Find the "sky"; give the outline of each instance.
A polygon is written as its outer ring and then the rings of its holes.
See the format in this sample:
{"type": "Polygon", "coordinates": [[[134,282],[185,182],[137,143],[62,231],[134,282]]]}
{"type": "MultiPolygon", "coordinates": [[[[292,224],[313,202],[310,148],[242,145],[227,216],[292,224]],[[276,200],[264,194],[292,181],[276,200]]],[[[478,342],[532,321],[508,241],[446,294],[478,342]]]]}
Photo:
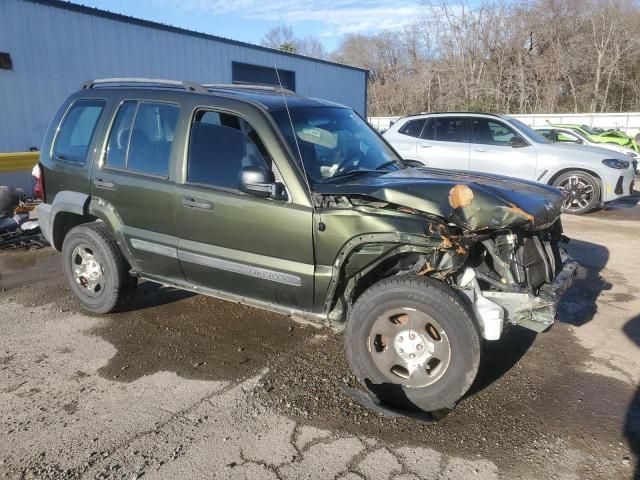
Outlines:
{"type": "Polygon", "coordinates": [[[254,0],[73,0],[73,2],[114,12],[242,41],[258,44],[266,32],[279,25],[289,25],[297,37],[312,35],[318,38],[328,51],[335,50],[344,34],[352,33],[373,33],[386,29],[399,29],[420,16],[424,8],[421,0],[254,0]]]}

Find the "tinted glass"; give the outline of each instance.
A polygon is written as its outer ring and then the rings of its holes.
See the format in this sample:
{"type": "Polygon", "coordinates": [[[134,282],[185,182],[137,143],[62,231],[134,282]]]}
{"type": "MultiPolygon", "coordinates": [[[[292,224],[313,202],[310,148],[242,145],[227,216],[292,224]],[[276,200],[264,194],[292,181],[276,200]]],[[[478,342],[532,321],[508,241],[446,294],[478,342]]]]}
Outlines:
{"type": "Polygon", "coordinates": [[[430,119],[426,125],[423,129],[421,134],[421,138],[425,140],[435,140],[435,133],[436,119],[430,119]]]}
{"type": "Polygon", "coordinates": [[[382,173],[403,168],[397,156],[368,124],[352,110],[344,108],[324,107],[302,107],[290,109],[291,121],[286,110],[273,111],[272,115],[295,157],[298,158],[298,147],[304,164],[304,168],[311,183],[316,183],[357,171],[367,172],[378,171],[382,173]]]}
{"type": "Polygon", "coordinates": [[[420,120],[413,120],[406,123],[399,131],[399,133],[410,136],[415,137],[419,137],[424,126],[426,122],[425,118],[420,120]]]}
{"type": "Polygon", "coordinates": [[[83,164],[86,162],[88,150],[95,131],[98,120],[104,108],[105,102],[97,100],[80,100],[75,102],[71,108],[67,113],[62,123],[53,152],[54,158],[83,164]]]}
{"type": "Polygon", "coordinates": [[[127,159],[127,168],[136,171],[167,177],[170,156],[179,110],[177,106],[159,103],[140,103],[135,118],[134,124],[130,136],[130,141],[127,159]]]}
{"type": "Polygon", "coordinates": [[[433,119],[435,122],[434,129],[435,127],[435,140],[439,141],[456,142],[465,142],[464,124],[465,120],[462,118],[437,117],[433,119]]]}
{"type": "Polygon", "coordinates": [[[110,133],[107,152],[106,164],[113,167],[122,168],[126,168],[126,158],[127,148],[131,131],[131,126],[135,111],[138,103],[134,101],[128,101],[123,103],[119,109],[110,133]]]}
{"type": "Polygon", "coordinates": [[[534,130],[530,127],[522,122],[514,118],[506,116],[503,116],[504,119],[513,125],[525,135],[527,139],[537,143],[548,144],[552,142],[546,138],[538,132],[534,130]]]}
{"type": "Polygon", "coordinates": [[[506,125],[502,123],[484,118],[475,118],[471,120],[474,143],[502,146],[509,146],[512,139],[519,136],[516,132],[506,125]]]}
{"type": "Polygon", "coordinates": [[[197,114],[191,129],[187,171],[187,182],[235,190],[239,188],[240,171],[243,167],[252,166],[258,166],[270,168],[270,160],[266,160],[260,150],[266,151],[262,142],[255,131],[248,122],[241,118],[230,114],[204,111],[197,114]]]}

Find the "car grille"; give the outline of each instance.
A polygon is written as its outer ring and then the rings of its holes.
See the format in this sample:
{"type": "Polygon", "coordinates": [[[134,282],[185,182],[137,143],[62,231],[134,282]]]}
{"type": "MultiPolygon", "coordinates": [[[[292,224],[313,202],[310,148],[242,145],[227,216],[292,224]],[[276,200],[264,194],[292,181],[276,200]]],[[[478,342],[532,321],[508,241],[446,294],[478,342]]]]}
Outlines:
{"type": "MultiPolygon", "coordinates": [[[[544,283],[552,281],[556,268],[556,264],[559,257],[550,243],[541,241],[539,237],[534,236],[532,237],[524,237],[515,252],[515,264],[516,276],[521,283],[526,283],[529,288],[536,292],[544,283]]],[[[555,247],[557,251],[557,244],[555,247]]]]}

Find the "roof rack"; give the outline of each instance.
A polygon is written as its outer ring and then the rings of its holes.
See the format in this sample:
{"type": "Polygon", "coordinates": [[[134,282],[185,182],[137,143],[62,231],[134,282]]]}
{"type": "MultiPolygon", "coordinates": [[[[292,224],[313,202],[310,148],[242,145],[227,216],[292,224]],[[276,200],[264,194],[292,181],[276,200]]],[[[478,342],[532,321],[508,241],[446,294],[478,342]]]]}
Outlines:
{"type": "Polygon", "coordinates": [[[171,80],[144,78],[104,78],[85,81],[81,86],[81,89],[91,89],[98,85],[113,84],[120,86],[126,86],[130,84],[156,85],[166,87],[182,88],[188,91],[198,93],[209,93],[203,85],[192,82],[171,80]]]}
{"type": "Polygon", "coordinates": [[[288,94],[295,95],[295,92],[289,89],[283,87],[277,86],[268,85],[260,84],[203,84],[203,87],[210,89],[226,89],[249,90],[256,90],[269,91],[288,94]]]}

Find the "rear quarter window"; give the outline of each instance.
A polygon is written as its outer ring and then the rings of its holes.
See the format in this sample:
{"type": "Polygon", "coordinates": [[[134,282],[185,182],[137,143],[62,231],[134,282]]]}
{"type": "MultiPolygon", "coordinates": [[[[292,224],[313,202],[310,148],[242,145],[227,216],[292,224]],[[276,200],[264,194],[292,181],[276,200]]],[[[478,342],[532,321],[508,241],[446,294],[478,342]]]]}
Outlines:
{"type": "Polygon", "coordinates": [[[105,101],[101,100],[77,100],[69,109],[61,123],[52,153],[54,160],[59,160],[71,162],[79,164],[85,164],[90,146],[96,131],[96,127],[104,109],[105,105],[105,101]]]}

